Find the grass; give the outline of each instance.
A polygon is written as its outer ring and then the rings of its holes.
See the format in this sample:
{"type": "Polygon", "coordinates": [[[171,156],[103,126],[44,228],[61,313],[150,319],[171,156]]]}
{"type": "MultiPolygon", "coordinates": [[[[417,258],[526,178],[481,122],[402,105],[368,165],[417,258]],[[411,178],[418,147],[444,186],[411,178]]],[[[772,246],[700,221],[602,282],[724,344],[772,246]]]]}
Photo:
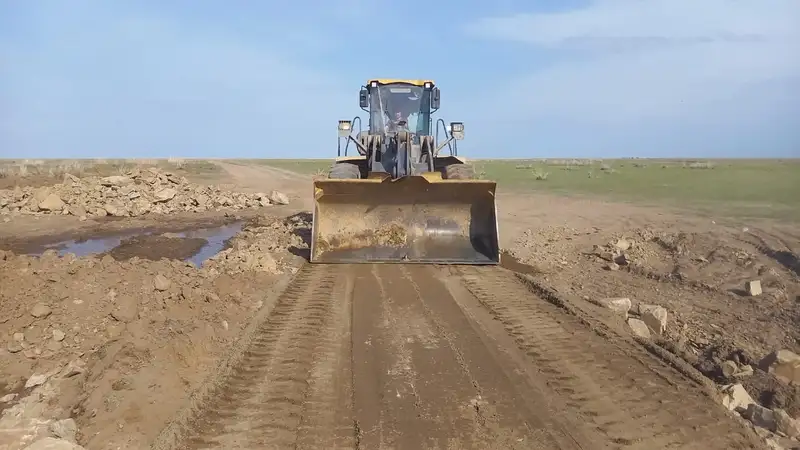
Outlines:
{"type": "Polygon", "coordinates": [[[517,191],[534,190],[566,195],[594,196],[613,200],[691,208],[703,212],[740,217],[768,217],[795,220],[800,218],[800,160],[758,160],[740,161],[728,160],[706,161],[648,160],[538,160],[522,161],[480,160],[475,162],[477,171],[483,171],[487,179],[497,180],[502,189],[517,191]]]}
{"type": "MultiPolygon", "coordinates": [[[[638,159],[616,160],[550,159],[546,160],[472,160],[483,179],[497,180],[500,191],[524,192],[532,190],[563,195],[577,195],[619,201],[686,208],[702,213],[721,214],[731,217],[761,217],[800,221],[800,160],[694,160],[638,159]]],[[[284,160],[252,160],[252,163],[268,165],[310,175],[326,170],[332,164],[332,159],[284,160]]]]}

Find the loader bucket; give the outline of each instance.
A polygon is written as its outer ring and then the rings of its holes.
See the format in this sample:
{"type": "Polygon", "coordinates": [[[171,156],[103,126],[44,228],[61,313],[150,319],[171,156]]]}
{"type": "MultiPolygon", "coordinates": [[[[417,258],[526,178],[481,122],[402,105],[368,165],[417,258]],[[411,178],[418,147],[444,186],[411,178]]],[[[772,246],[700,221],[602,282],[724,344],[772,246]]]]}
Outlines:
{"type": "Polygon", "coordinates": [[[411,176],[398,179],[328,179],[314,181],[314,205],[310,262],[315,263],[388,263],[499,264],[499,242],[495,198],[496,182],[480,180],[458,180],[428,179],[422,176],[411,176]]]}

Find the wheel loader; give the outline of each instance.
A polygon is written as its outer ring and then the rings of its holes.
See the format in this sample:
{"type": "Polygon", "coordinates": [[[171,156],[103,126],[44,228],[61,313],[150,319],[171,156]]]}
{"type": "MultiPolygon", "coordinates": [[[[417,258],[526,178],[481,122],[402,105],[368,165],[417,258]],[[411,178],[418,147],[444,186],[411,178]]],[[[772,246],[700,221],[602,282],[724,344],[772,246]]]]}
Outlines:
{"type": "Polygon", "coordinates": [[[313,182],[314,203],[310,263],[424,263],[447,264],[498,264],[500,259],[497,215],[495,198],[496,182],[476,178],[474,167],[458,155],[457,142],[464,138],[464,124],[460,122],[445,123],[443,119],[434,120],[432,114],[440,108],[441,93],[432,80],[372,79],[359,89],[359,105],[369,115],[366,130],[361,130],[361,118],[338,121],[339,142],[338,153],[326,177],[313,182]],[[357,154],[347,155],[351,145],[357,154]],[[446,146],[449,154],[440,154],[446,146]]]}

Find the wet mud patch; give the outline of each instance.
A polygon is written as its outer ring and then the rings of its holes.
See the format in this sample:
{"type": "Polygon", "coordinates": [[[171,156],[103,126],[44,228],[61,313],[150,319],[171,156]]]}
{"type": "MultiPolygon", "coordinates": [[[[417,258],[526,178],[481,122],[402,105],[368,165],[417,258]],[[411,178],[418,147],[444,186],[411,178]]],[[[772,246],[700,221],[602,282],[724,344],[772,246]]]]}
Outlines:
{"type": "Polygon", "coordinates": [[[199,267],[205,261],[230,247],[230,240],[241,230],[244,223],[240,221],[221,226],[186,230],[178,233],[128,232],[104,237],[84,238],[60,242],[30,250],[27,254],[33,256],[40,256],[47,250],[56,250],[60,256],[71,253],[78,257],[107,254],[118,260],[126,260],[136,257],[143,259],[156,260],[163,258],[188,261],[199,267]]]}
{"type": "Polygon", "coordinates": [[[208,240],[201,238],[190,238],[146,235],[144,236],[137,236],[126,239],[107,253],[117,260],[126,260],[136,257],[143,259],[156,260],[163,258],[184,260],[192,257],[199,253],[202,248],[208,244],[208,240]]]}

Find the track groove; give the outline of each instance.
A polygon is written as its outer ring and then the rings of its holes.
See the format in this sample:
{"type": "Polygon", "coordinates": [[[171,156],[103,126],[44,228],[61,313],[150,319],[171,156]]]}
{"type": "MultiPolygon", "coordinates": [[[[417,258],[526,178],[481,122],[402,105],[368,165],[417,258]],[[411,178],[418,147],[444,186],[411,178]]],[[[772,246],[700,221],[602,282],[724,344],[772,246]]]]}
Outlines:
{"type": "Polygon", "coordinates": [[[579,320],[547,302],[537,298],[510,272],[493,268],[459,268],[467,287],[513,337],[520,351],[524,352],[544,377],[551,390],[565,399],[566,405],[582,416],[586,422],[607,439],[610,448],[629,449],[734,449],[753,448],[751,440],[728,419],[720,408],[710,405],[707,398],[698,401],[699,389],[635,345],[624,347],[599,337],[579,320]]]}
{"type": "Polygon", "coordinates": [[[341,375],[340,366],[349,366],[348,338],[350,298],[338,282],[341,275],[341,268],[326,266],[306,266],[279,300],[269,317],[258,329],[252,344],[216,399],[193,424],[190,437],[183,448],[191,449],[212,448],[255,448],[276,449],[299,448],[353,448],[348,442],[354,440],[352,423],[334,405],[347,402],[340,397],[349,382],[348,374],[341,375]]]}

